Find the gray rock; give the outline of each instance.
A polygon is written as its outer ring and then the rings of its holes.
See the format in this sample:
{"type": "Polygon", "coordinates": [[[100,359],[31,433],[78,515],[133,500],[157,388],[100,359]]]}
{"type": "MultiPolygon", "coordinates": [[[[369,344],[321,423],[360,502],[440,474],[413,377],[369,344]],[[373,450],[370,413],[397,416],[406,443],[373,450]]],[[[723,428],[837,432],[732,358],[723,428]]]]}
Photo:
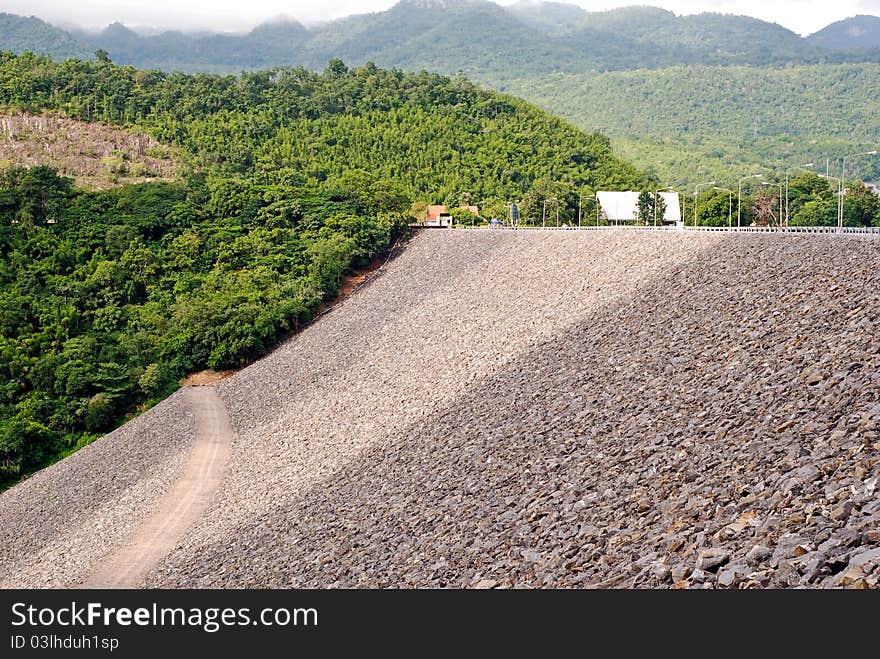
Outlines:
{"type": "Polygon", "coordinates": [[[761,545],[754,545],[746,555],[745,559],[750,566],[755,566],[770,558],[773,554],[773,550],[768,547],[761,545]]]}
{"type": "Polygon", "coordinates": [[[749,567],[744,563],[731,563],[723,567],[718,573],[717,581],[718,585],[727,588],[733,587],[740,583],[751,571],[749,567]]]}
{"type": "Polygon", "coordinates": [[[706,549],[699,552],[696,565],[698,569],[705,571],[717,571],[720,567],[728,562],[730,558],[730,554],[726,550],[720,549],[706,549]]]}
{"type": "MultiPolygon", "coordinates": [[[[840,587],[874,587],[880,513],[877,474],[880,377],[876,368],[876,291],[880,289],[880,250],[876,241],[848,238],[613,231],[596,232],[423,232],[370,283],[263,359],[217,386],[236,431],[232,462],[208,510],[147,578],[147,586],[171,588],[459,588],[497,580],[498,588],[677,587],[765,588],[830,586],[842,574],[840,587]],[[812,386],[799,377],[810,370],[823,378],[812,386]],[[866,310],[846,321],[840,310],[866,310]]],[[[174,398],[77,454],[0,495],[0,587],[74,586],[104,555],[128,541],[177,477],[194,429],[186,409],[174,398]]]]}

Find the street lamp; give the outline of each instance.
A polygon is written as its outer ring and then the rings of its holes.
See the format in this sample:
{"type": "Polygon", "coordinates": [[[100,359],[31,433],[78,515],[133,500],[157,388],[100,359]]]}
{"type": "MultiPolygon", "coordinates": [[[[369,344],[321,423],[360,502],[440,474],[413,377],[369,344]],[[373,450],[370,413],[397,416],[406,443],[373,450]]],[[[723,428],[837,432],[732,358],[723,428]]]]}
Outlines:
{"type": "Polygon", "coordinates": [[[742,190],[742,186],[743,182],[749,180],[749,179],[762,178],[763,174],[754,174],[756,175],[751,175],[741,178],[738,183],[738,228],[741,228],[741,208],[742,190]]]}
{"type": "Polygon", "coordinates": [[[762,185],[767,186],[774,187],[778,187],[780,191],[779,204],[779,222],[781,226],[783,219],[783,185],[778,183],[771,183],[763,180],[762,185]]]}
{"type": "MultiPolygon", "coordinates": [[[[581,228],[582,218],[582,201],[585,199],[592,199],[597,200],[596,195],[582,195],[579,197],[578,214],[578,227],[581,228]]],[[[598,204],[598,200],[596,203],[598,204]]]]}
{"type": "Polygon", "coordinates": [[[654,194],[653,204],[654,218],[654,227],[657,228],[657,213],[658,199],[661,199],[660,194],[662,192],[676,192],[671,186],[661,191],[657,190],[654,194]]]}
{"type": "Polygon", "coordinates": [[[732,228],[732,199],[733,191],[729,189],[721,187],[717,187],[712,188],[717,191],[728,192],[729,194],[729,228],[732,228]]]}
{"type": "Polygon", "coordinates": [[[694,227],[697,228],[698,218],[698,203],[699,192],[700,188],[705,187],[710,187],[715,185],[717,181],[712,181],[708,182],[699,184],[696,186],[694,198],[694,227]]]}
{"type": "MultiPolygon", "coordinates": [[[[838,186],[838,195],[842,194],[842,179],[833,176],[820,174],[819,177],[828,180],[832,180],[837,182],[838,186]]],[[[842,229],[842,222],[843,218],[842,213],[843,210],[838,199],[838,227],[842,229]]]]}
{"type": "Polygon", "coordinates": [[[790,220],[790,215],[789,190],[790,174],[794,171],[800,171],[798,170],[808,171],[816,164],[812,162],[786,171],[785,184],[785,226],[788,227],[790,220]]]}
{"type": "Polygon", "coordinates": [[[547,203],[554,202],[556,203],[557,217],[557,226],[559,219],[559,203],[557,198],[549,198],[544,200],[543,204],[542,219],[542,228],[546,228],[546,207],[547,203]]]}
{"type": "Polygon", "coordinates": [[[843,222],[845,207],[845,192],[846,170],[846,163],[848,159],[866,156],[874,156],[878,155],[877,149],[872,151],[850,155],[843,158],[840,189],[839,210],[839,216],[838,225],[839,229],[843,229],[843,222]]]}

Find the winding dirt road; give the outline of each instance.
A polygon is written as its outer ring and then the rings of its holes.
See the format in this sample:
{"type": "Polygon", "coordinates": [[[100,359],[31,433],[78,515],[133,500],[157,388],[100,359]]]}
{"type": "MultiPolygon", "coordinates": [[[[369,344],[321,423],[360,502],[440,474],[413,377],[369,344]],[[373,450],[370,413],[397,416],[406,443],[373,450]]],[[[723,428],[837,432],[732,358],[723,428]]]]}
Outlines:
{"type": "Polygon", "coordinates": [[[145,577],[174,546],[192,524],[201,518],[220,484],[229,461],[233,434],[225,406],[213,387],[192,387],[187,390],[187,398],[195,417],[196,438],[179,479],[160,501],[156,512],[148,517],[125,545],[105,559],[82,585],[86,588],[139,588],[144,586],[145,577]]]}

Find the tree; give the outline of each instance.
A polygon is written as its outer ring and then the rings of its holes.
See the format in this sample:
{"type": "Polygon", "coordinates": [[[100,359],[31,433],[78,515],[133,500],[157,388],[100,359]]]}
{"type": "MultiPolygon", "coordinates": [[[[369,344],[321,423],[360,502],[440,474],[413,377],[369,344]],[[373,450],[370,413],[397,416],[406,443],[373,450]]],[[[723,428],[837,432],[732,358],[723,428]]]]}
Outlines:
{"type": "Polygon", "coordinates": [[[863,183],[859,182],[850,182],[847,187],[845,204],[844,225],[850,227],[880,226],[880,197],[863,183]]]}
{"type": "Polygon", "coordinates": [[[833,226],[837,225],[838,217],[838,209],[836,200],[832,199],[813,198],[802,205],[790,218],[790,224],[793,226],[833,226]]]}
{"type": "Polygon", "coordinates": [[[757,225],[762,226],[774,225],[779,223],[781,218],[777,217],[780,197],[779,193],[762,189],[755,193],[753,197],[752,210],[755,216],[757,225]]]}
{"type": "Polygon", "coordinates": [[[95,57],[98,62],[103,63],[112,63],[108,52],[102,49],[98,49],[95,53],[95,57]]]}
{"type": "Polygon", "coordinates": [[[651,226],[655,224],[662,226],[665,219],[666,209],[665,201],[659,193],[655,193],[644,191],[639,194],[637,209],[637,223],[642,226],[651,226]]]}
{"type": "Polygon", "coordinates": [[[418,222],[424,222],[427,218],[428,203],[423,200],[417,200],[412,203],[409,210],[409,217],[418,222]]]}
{"type": "Polygon", "coordinates": [[[731,207],[731,198],[728,192],[710,190],[706,195],[701,194],[698,205],[698,215],[699,223],[704,226],[723,227],[727,227],[731,222],[732,214],[737,211],[731,207]]]}
{"type": "Polygon", "coordinates": [[[465,208],[453,208],[448,212],[452,216],[453,224],[459,226],[470,226],[476,223],[477,218],[471,211],[465,208]]]}

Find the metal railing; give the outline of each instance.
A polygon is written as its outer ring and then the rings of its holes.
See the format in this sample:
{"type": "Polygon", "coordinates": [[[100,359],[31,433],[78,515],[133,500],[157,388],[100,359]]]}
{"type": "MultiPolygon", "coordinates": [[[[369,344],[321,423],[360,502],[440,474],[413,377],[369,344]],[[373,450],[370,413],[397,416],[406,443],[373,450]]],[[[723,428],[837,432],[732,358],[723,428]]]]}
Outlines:
{"type": "Polygon", "coordinates": [[[794,227],[733,227],[689,226],[685,227],[671,226],[656,227],[652,226],[640,226],[613,225],[609,226],[583,226],[543,227],[539,226],[497,227],[456,227],[459,230],[520,231],[601,231],[660,232],[687,232],[749,234],[780,234],[805,235],[850,236],[880,238],[880,227],[846,227],[842,228],[825,226],[813,227],[798,226],[794,227]]]}
{"type": "Polygon", "coordinates": [[[694,232],[717,232],[740,233],[766,233],[777,234],[842,235],[869,236],[880,237],[880,227],[846,227],[842,228],[826,226],[800,226],[778,227],[715,227],[691,226],[685,227],[685,231],[694,232]]]}

